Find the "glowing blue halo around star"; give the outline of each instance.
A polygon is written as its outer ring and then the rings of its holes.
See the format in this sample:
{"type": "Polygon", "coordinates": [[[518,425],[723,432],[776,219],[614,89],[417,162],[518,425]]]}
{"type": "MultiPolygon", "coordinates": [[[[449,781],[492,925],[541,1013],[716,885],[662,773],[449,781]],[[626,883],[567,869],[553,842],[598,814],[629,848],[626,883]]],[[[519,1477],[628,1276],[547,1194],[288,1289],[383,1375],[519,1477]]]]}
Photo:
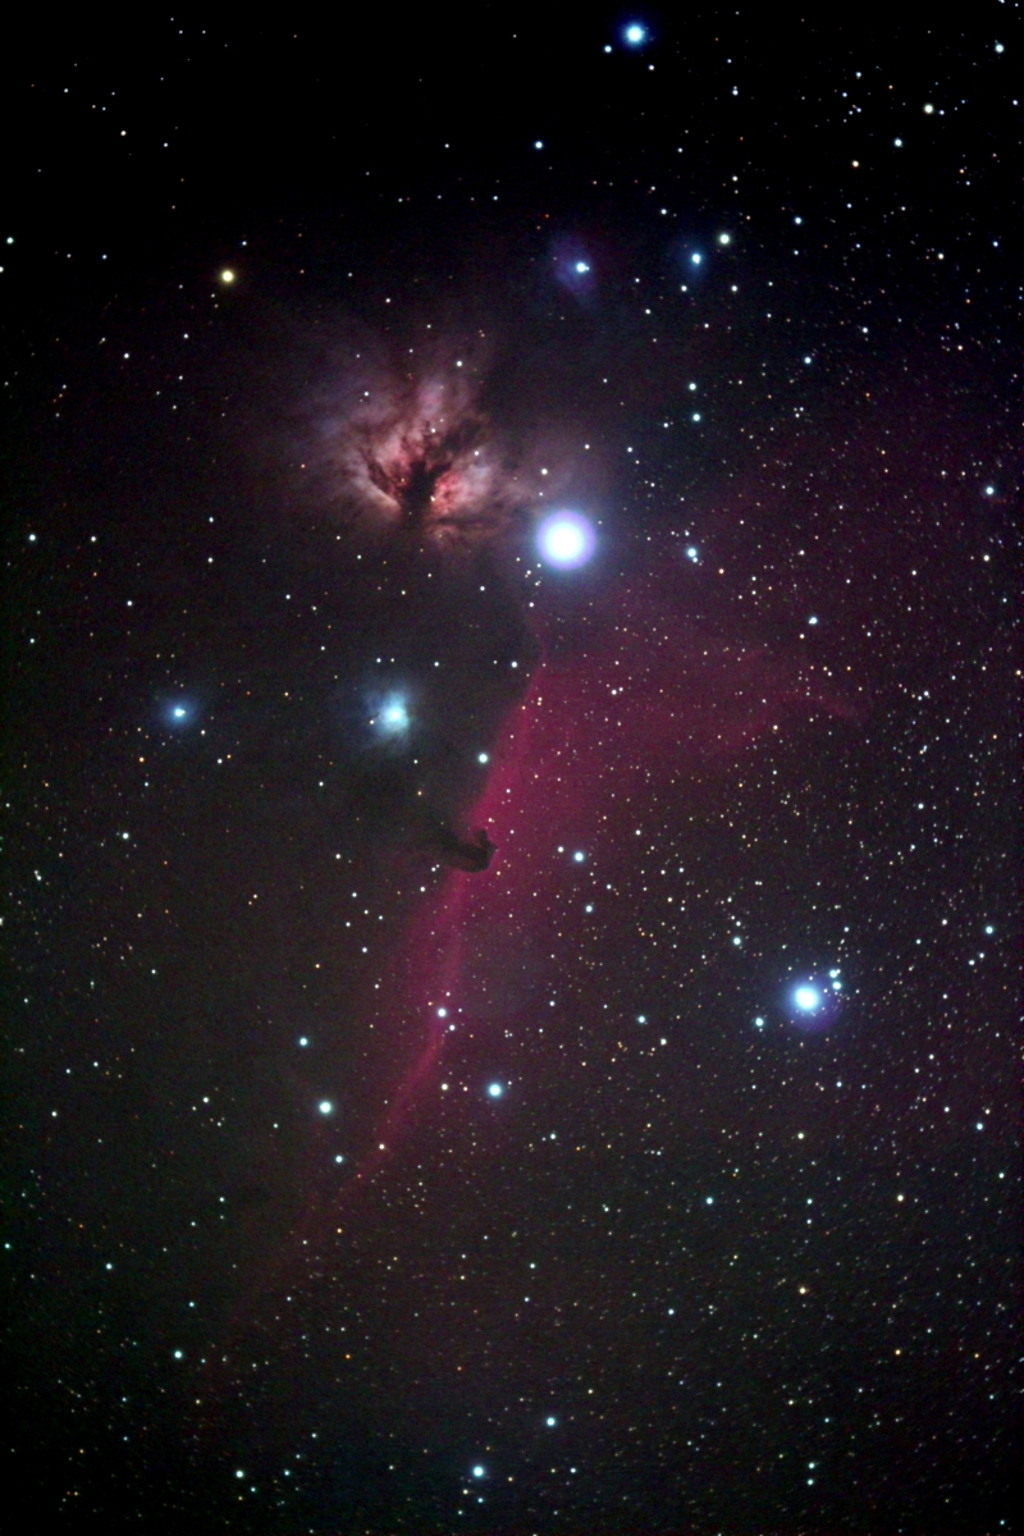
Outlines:
{"type": "Polygon", "coordinates": [[[592,525],[580,514],[570,511],[558,511],[549,515],[540,523],[537,534],[539,552],[545,563],[563,569],[575,569],[585,564],[592,557],[596,543],[596,537],[592,525]]]}
{"type": "Polygon", "coordinates": [[[161,713],[164,724],[171,729],[178,730],[183,729],[192,723],[196,715],[196,705],[187,698],[179,696],[164,702],[161,707],[161,713]]]}
{"type": "Polygon", "coordinates": [[[627,45],[634,48],[642,47],[648,38],[648,29],[637,21],[627,25],[623,30],[623,38],[627,45]]]}
{"type": "Polygon", "coordinates": [[[839,968],[834,966],[826,972],[808,975],[791,986],[788,994],[787,1011],[794,1026],[803,1033],[817,1033],[826,1031],[836,1022],[842,1008],[843,986],[839,968]]]}
{"type": "Polygon", "coordinates": [[[372,721],[373,725],[379,736],[392,739],[404,736],[408,732],[410,725],[410,718],[406,701],[402,695],[395,693],[382,699],[375,711],[372,721]]]}

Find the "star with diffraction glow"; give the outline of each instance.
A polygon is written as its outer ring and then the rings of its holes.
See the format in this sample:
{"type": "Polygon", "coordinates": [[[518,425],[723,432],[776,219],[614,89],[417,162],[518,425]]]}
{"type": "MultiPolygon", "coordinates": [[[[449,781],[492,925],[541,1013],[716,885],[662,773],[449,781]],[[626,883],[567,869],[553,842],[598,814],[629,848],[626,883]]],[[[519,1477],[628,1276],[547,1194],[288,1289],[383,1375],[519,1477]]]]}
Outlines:
{"type": "Polygon", "coordinates": [[[540,554],[545,563],[563,569],[575,569],[586,563],[592,556],[596,543],[596,537],[592,526],[585,517],[573,511],[559,511],[551,514],[540,523],[537,536],[540,554]]]}

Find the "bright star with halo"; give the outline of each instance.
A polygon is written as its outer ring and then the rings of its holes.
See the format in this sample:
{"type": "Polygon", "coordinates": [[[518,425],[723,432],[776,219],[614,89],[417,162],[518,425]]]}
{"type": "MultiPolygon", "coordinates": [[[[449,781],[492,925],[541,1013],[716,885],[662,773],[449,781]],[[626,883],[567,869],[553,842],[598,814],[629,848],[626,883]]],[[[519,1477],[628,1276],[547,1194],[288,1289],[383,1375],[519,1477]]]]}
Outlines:
{"type": "Polygon", "coordinates": [[[540,523],[537,535],[540,556],[547,564],[563,569],[575,569],[586,563],[592,556],[596,543],[596,537],[592,526],[588,520],[578,513],[571,511],[559,511],[551,514],[540,523]]]}
{"type": "Polygon", "coordinates": [[[405,698],[396,692],[383,699],[376,710],[371,721],[378,734],[386,738],[395,738],[403,736],[408,732],[410,725],[410,718],[405,698]]]}
{"type": "Polygon", "coordinates": [[[195,705],[187,699],[180,697],[164,704],[161,711],[166,724],[174,728],[179,728],[187,725],[193,720],[195,713],[195,705]]]}

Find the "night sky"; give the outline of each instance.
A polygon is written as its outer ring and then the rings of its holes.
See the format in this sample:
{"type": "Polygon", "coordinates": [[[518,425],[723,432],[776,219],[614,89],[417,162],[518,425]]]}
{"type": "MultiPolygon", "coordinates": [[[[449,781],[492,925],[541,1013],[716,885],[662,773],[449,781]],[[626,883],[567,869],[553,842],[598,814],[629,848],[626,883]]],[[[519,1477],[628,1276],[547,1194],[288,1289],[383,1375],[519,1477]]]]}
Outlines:
{"type": "Polygon", "coordinates": [[[41,17],[5,49],[0,371],[4,560],[6,1530],[525,1535],[1011,1533],[1018,1331],[1017,973],[1020,20],[1017,6],[980,0],[952,24],[917,7],[484,8],[259,16],[41,17]]]}

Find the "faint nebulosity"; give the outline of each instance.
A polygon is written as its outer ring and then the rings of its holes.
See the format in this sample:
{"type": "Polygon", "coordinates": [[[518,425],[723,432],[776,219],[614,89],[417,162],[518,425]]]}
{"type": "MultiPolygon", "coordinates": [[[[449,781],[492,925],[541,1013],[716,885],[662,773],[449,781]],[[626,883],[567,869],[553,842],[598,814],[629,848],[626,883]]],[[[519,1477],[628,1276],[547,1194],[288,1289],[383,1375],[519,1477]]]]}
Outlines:
{"type": "Polygon", "coordinates": [[[6,65],[12,151],[3,253],[8,700],[6,862],[9,1529],[391,1533],[992,1533],[1013,1530],[1011,1408],[1020,1280],[1016,1129],[1018,320],[1011,299],[1020,32],[1015,13],[995,3],[954,24],[894,17],[884,31],[794,11],[435,17],[276,20],[244,29],[157,17],[126,38],[103,23],[29,34],[6,65]]]}

